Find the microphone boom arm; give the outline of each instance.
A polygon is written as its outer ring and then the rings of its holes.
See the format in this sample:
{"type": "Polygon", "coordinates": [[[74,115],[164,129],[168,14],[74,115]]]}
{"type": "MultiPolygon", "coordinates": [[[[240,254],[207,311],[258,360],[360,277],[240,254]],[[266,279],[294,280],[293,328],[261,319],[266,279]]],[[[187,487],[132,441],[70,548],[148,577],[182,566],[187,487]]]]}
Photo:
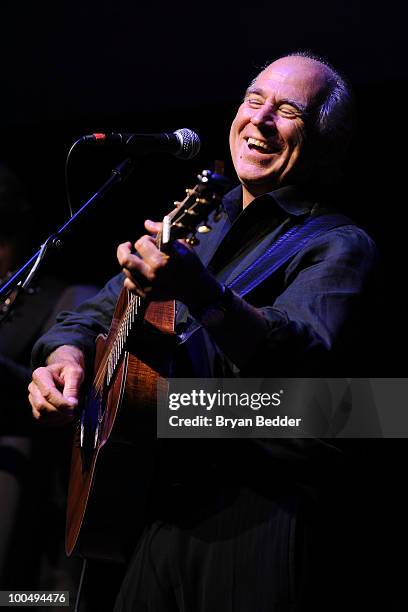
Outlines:
{"type": "Polygon", "coordinates": [[[132,158],[128,157],[119,164],[113,169],[109,178],[75,213],[67,222],[54,233],[49,236],[37,252],[26,262],[5,282],[0,287],[0,323],[7,317],[16,301],[18,295],[22,290],[27,288],[32,281],[46,255],[52,249],[63,247],[63,237],[89,208],[93,204],[101,198],[116,185],[122,182],[130,175],[134,168],[135,162],[132,158]],[[12,300],[8,299],[13,292],[17,292],[12,300]]]}

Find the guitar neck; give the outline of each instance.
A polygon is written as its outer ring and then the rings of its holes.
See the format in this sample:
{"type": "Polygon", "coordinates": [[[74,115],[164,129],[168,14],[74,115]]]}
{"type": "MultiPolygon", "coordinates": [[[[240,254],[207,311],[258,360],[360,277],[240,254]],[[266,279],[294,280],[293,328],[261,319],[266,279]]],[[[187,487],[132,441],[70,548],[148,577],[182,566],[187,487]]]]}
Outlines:
{"type": "Polygon", "coordinates": [[[127,292],[128,298],[128,304],[119,322],[110,348],[101,364],[94,381],[95,390],[100,391],[104,385],[109,386],[114,375],[121,357],[123,353],[129,337],[136,325],[141,315],[145,310],[146,306],[143,299],[136,295],[127,292]]]}
{"type": "MultiPolygon", "coordinates": [[[[129,292],[128,293],[128,304],[118,325],[115,337],[108,354],[104,367],[104,382],[109,387],[121,357],[122,356],[129,337],[137,323],[141,318],[147,307],[149,301],[129,292]]],[[[163,230],[158,233],[155,240],[157,248],[164,251],[169,246],[168,233],[168,227],[171,220],[163,219],[163,230]]]]}
{"type": "Polygon", "coordinates": [[[144,309],[142,305],[143,300],[140,297],[129,292],[129,300],[128,305],[120,322],[117,330],[116,337],[112,345],[107,362],[106,381],[107,385],[109,385],[123,352],[124,348],[140,314],[140,312],[144,309]]]}

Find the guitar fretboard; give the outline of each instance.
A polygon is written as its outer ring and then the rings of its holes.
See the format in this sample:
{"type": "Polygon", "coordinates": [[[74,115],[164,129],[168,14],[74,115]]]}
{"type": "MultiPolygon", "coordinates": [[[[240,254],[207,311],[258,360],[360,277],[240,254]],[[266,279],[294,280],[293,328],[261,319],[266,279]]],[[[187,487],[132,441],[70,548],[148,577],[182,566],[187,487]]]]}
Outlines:
{"type": "Polygon", "coordinates": [[[130,294],[129,302],[118,328],[116,337],[113,343],[109,354],[107,363],[106,380],[108,387],[121,357],[128,338],[132,330],[141,305],[141,298],[133,294],[130,294]]]}
{"type": "Polygon", "coordinates": [[[129,293],[129,299],[128,304],[117,328],[115,338],[106,357],[102,366],[99,371],[94,383],[96,391],[101,391],[104,384],[109,386],[111,382],[119,362],[121,358],[129,336],[133,329],[139,313],[141,309],[142,300],[139,296],[129,293]]]}

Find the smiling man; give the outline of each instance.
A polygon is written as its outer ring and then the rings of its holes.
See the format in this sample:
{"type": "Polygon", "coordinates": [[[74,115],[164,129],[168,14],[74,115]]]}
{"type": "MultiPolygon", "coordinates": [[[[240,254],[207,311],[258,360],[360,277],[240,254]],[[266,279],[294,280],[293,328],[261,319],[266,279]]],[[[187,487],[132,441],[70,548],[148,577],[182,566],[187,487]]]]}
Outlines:
{"type": "MultiPolygon", "coordinates": [[[[375,245],[364,231],[347,218],[335,216],[330,204],[351,131],[352,97],[345,82],[328,64],[312,56],[300,53],[278,59],[266,67],[252,82],[232,124],[230,136],[231,154],[240,184],[223,198],[225,213],[214,232],[194,250],[177,241],[167,256],[157,249],[153,237],[161,225],[146,220],[147,234],[134,243],[138,256],[133,253],[131,241],[119,246],[117,256],[123,272],[109,282],[99,295],[76,311],[61,315],[59,323],[37,342],[33,356],[36,368],[29,388],[34,417],[45,422],[69,421],[78,402],[86,370],[92,365],[95,337],[108,329],[121,286],[141,296],[177,299],[176,327],[181,341],[174,354],[174,377],[356,375],[372,279],[377,257],[375,245]],[[255,269],[260,257],[275,245],[287,245],[298,230],[303,236],[278,267],[254,281],[248,292],[235,291],[237,278],[248,269],[255,269]],[[316,220],[321,223],[319,233],[307,230],[316,220]],[[189,336],[197,321],[202,327],[189,336]]],[[[345,533],[348,529],[347,512],[339,503],[331,504],[342,455],[329,440],[265,440],[168,440],[158,448],[147,522],[117,599],[115,611],[273,612],[285,610],[341,610],[348,601],[345,588],[354,586],[351,558],[344,562],[345,533]]]]}
{"type": "MultiPolygon", "coordinates": [[[[248,89],[244,99],[232,124],[230,136],[230,147],[235,168],[243,187],[243,207],[247,205],[256,197],[286,184],[295,183],[305,183],[311,180],[315,165],[317,161],[311,153],[309,139],[313,139],[318,135],[314,133],[318,126],[313,123],[317,109],[339,81],[339,77],[325,65],[310,58],[299,56],[291,56],[275,61],[261,72],[248,89]]],[[[343,94],[346,98],[348,93],[343,84],[343,94]]],[[[318,147],[314,154],[318,156],[321,152],[318,147]]],[[[350,102],[346,99],[342,102],[350,102]]]]}

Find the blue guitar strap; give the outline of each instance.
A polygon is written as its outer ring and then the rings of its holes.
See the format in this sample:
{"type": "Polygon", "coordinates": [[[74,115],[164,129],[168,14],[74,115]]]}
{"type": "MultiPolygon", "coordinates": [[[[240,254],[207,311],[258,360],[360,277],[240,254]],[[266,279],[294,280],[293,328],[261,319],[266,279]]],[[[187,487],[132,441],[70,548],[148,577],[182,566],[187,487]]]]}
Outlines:
{"type": "MultiPolygon", "coordinates": [[[[277,240],[261,255],[234,279],[228,283],[228,287],[241,297],[243,297],[252,291],[260,284],[273,274],[298,253],[308,242],[331,229],[353,223],[349,218],[341,214],[324,214],[319,216],[311,217],[302,224],[298,224],[293,226],[277,240]]],[[[202,326],[193,320],[186,331],[179,335],[179,342],[183,343],[196,331],[202,326]]]]}

